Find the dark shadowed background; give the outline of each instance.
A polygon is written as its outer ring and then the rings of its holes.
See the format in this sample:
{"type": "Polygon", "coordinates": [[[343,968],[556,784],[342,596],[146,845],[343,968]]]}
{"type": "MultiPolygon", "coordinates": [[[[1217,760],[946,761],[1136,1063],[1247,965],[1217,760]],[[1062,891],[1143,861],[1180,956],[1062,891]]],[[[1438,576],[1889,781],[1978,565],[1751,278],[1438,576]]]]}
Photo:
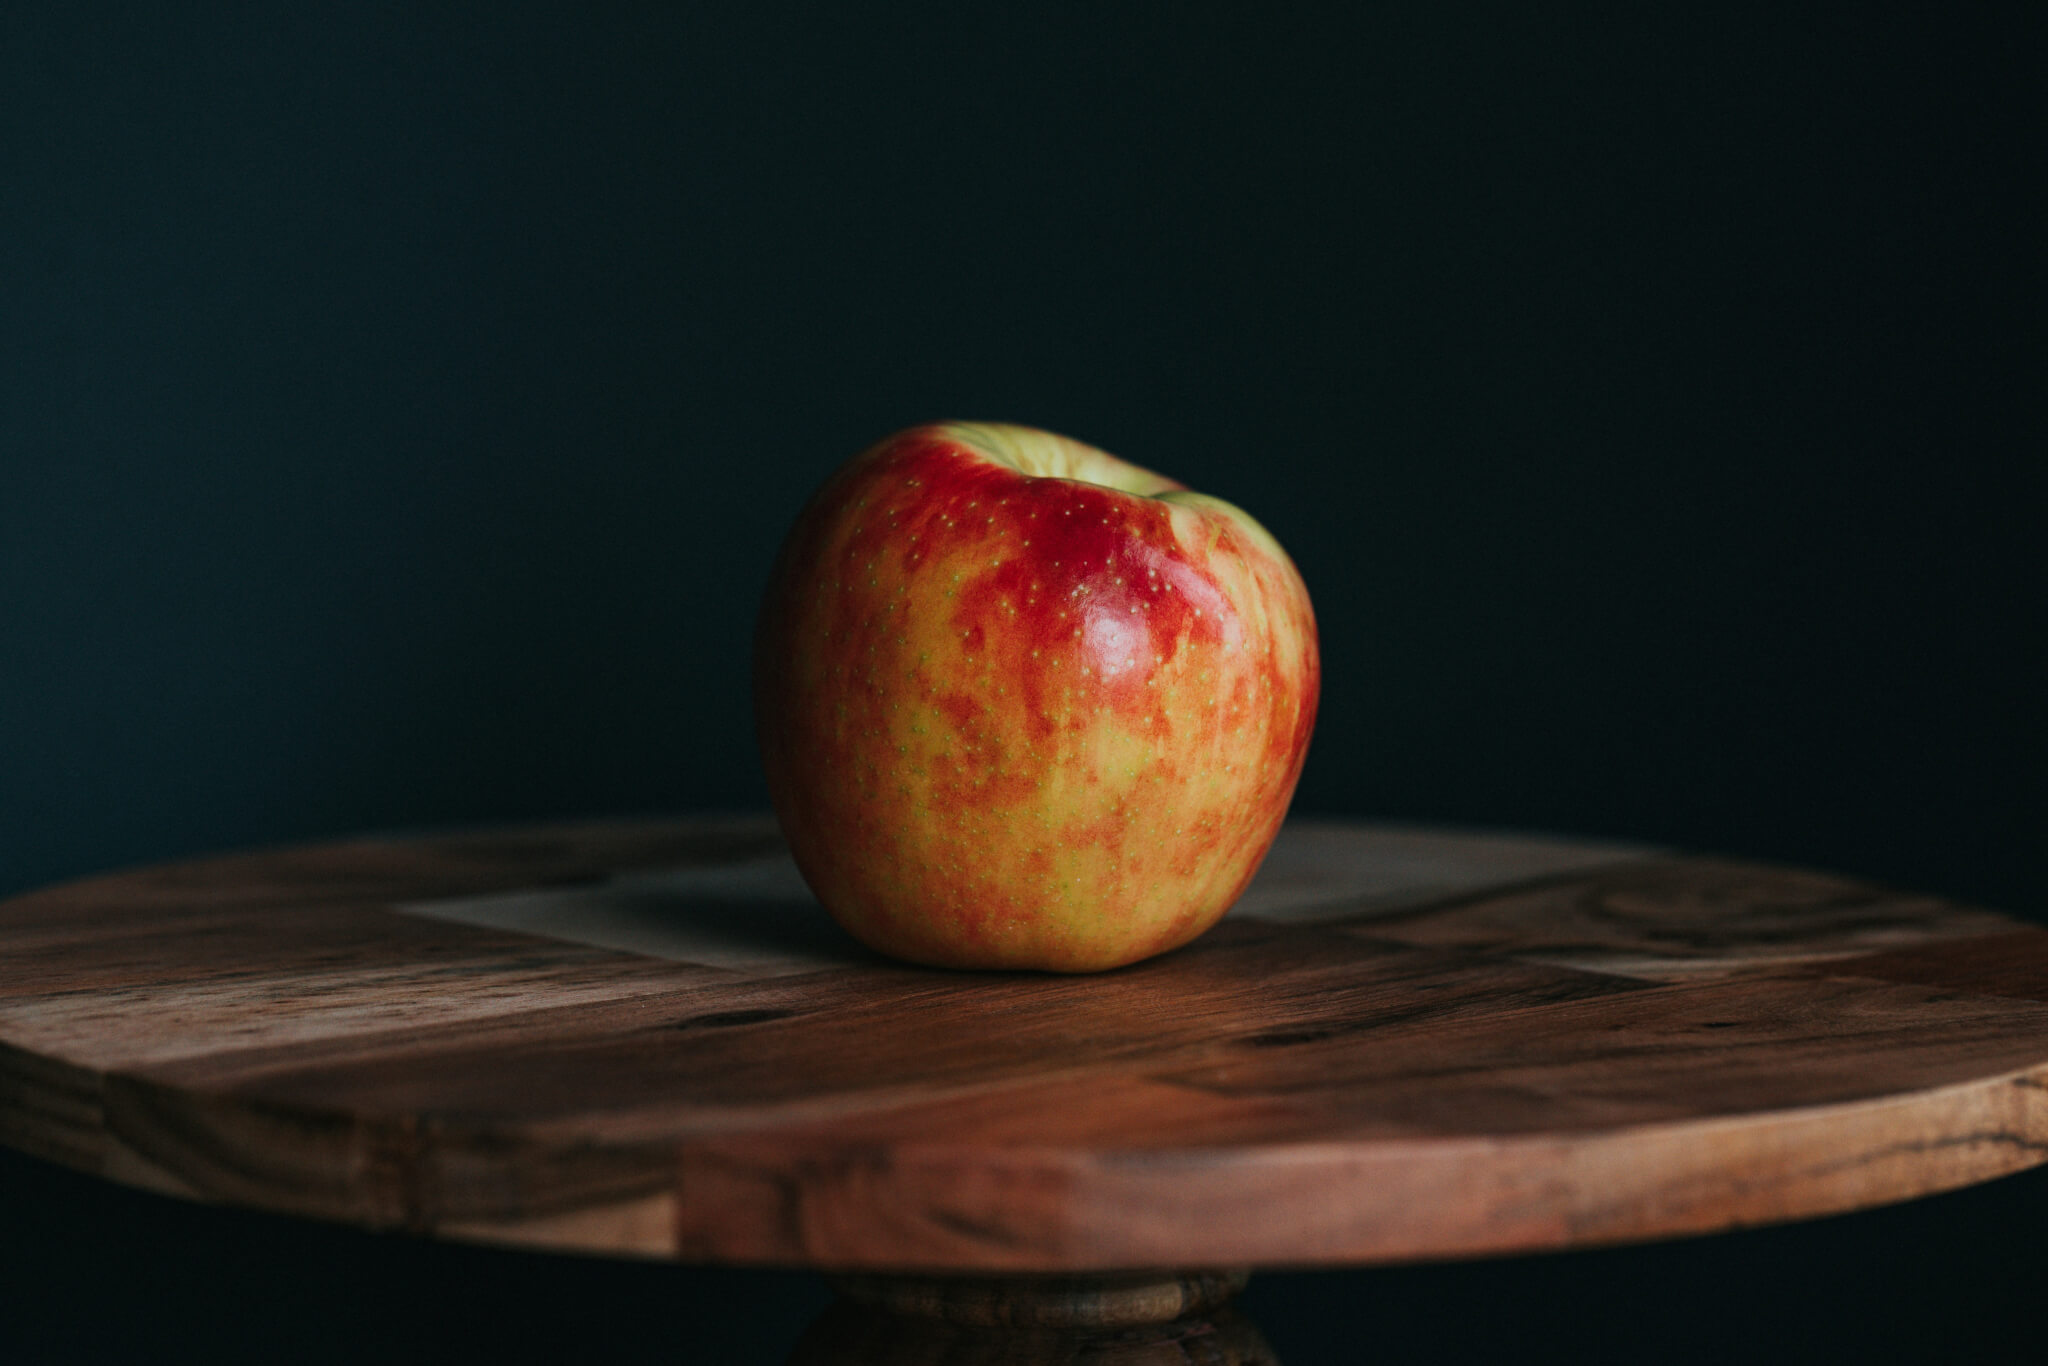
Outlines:
{"type": "MultiPolygon", "coordinates": [[[[2041,526],[2048,504],[2044,8],[1730,7],[913,5],[0,5],[0,894],[140,860],[376,829],[765,804],[747,717],[747,637],[771,554],[806,493],[843,458],[892,429],[937,416],[993,417],[1061,429],[1245,505],[1291,549],[1317,600],[1327,669],[1322,717],[1296,810],[1629,837],[1837,869],[2048,919],[2041,526]]],[[[0,1152],[0,1354],[41,1362],[198,1351],[216,1360],[498,1357],[778,1362],[827,1293],[809,1276],[624,1265],[435,1246],[168,1202],[0,1152]]],[[[1974,1360],[2039,1318],[2048,1171],[1885,1212],[1664,1246],[1460,1266],[1260,1277],[1246,1301],[1285,1360],[1974,1360]]]]}

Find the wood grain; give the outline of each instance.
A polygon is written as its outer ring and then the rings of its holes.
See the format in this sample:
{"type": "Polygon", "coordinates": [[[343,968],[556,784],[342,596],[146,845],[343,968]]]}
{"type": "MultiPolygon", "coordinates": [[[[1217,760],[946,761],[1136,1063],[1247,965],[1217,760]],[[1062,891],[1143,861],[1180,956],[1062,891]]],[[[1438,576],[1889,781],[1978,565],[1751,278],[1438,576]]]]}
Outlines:
{"type": "Polygon", "coordinates": [[[2048,929],[1839,877],[1620,846],[1325,823],[1294,824],[1238,912],[1186,950],[1101,977],[945,973],[883,962],[843,938],[796,883],[769,820],[738,818],[571,826],[266,851],[99,877],[0,903],[0,1141],[87,1172],[173,1194],[447,1238],[702,1261],[961,1273],[1333,1264],[1471,1255],[1650,1238],[1852,1209],[1978,1181],[2048,1159],[2048,929]]]}

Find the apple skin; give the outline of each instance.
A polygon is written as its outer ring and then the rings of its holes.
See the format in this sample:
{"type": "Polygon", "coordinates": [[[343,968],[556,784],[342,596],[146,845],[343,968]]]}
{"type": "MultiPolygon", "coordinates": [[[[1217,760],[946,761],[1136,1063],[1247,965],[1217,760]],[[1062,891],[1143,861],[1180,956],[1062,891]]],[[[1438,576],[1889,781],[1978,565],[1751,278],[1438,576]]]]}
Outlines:
{"type": "Polygon", "coordinates": [[[899,959],[944,967],[1085,972],[1114,968],[1178,947],[1210,928],[1241,894],[1276,837],[1303,766],[1320,694],[1319,641],[1305,584],[1279,544],[1242,510],[1074,441],[1025,427],[945,422],[906,430],[866,450],[833,475],[802,511],[774,566],[757,629],[753,678],[757,731],[773,804],[797,865],[821,903],[860,941],[899,959]]]}

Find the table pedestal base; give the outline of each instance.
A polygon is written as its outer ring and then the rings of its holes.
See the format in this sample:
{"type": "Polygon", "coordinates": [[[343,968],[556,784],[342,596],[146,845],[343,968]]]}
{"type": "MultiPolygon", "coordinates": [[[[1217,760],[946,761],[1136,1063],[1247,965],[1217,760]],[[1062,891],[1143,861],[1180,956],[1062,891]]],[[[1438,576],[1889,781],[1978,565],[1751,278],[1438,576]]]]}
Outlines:
{"type": "Polygon", "coordinates": [[[991,1277],[840,1275],[830,1278],[843,1297],[811,1324],[788,1366],[1096,1366],[1277,1366],[1277,1359],[1254,1325],[1227,1302],[1247,1283],[1247,1271],[991,1277]]]}
{"type": "Polygon", "coordinates": [[[1220,1307],[1244,1289],[1249,1271],[1150,1272],[992,1276],[933,1276],[842,1273],[827,1278],[845,1299],[895,1315],[968,1327],[1087,1329],[1112,1329],[1170,1322],[1220,1307]]]}

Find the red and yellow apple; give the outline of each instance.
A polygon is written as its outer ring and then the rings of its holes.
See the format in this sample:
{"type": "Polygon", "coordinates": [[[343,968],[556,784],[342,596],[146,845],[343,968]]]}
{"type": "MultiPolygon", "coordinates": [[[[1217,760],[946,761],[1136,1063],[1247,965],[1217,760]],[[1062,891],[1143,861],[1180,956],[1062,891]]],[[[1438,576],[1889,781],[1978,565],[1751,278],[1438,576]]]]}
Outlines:
{"type": "Polygon", "coordinates": [[[1276,540],[1239,508],[1065,437],[1013,425],[947,423],[908,429],[868,449],[834,474],[802,511],[777,560],[758,624],[754,683],[757,729],[773,804],[799,869],[820,901],[849,932],[879,951],[918,963],[965,968],[1097,971],[1176,948],[1209,928],[1242,893],[1277,834],[1302,768],[1319,698],[1318,632],[1301,577],[1276,540]]]}

